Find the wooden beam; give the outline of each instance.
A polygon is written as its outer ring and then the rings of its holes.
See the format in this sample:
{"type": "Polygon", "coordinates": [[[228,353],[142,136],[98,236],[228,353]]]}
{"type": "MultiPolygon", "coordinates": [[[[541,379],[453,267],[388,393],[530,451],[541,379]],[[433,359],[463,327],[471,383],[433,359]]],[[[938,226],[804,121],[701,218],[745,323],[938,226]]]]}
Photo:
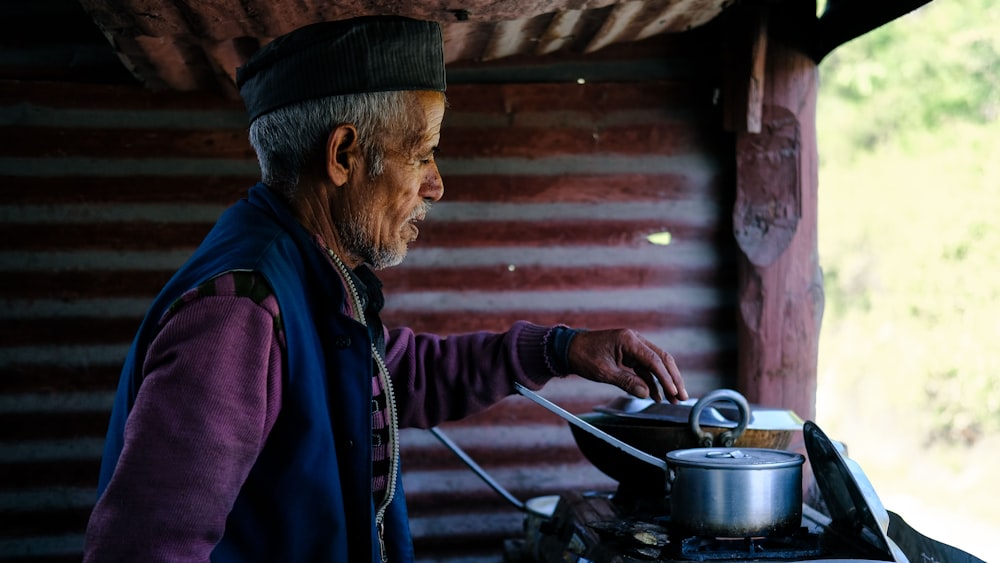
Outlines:
{"type": "Polygon", "coordinates": [[[725,51],[726,79],[723,96],[724,100],[724,126],[728,131],[757,133],[761,132],[762,109],[765,86],[765,66],[767,55],[768,33],[768,15],[766,7],[758,5],[753,5],[740,9],[740,13],[728,19],[727,47],[725,51]]]}
{"type": "Polygon", "coordinates": [[[817,207],[818,161],[815,124],[818,71],[815,63],[802,51],[770,36],[764,77],[768,86],[763,95],[761,133],[738,132],[736,136],[736,201],[733,214],[734,230],[740,252],[738,286],[739,299],[738,332],[738,388],[754,403],[792,409],[805,419],[814,418],[819,334],[824,300],[817,246],[817,207]]]}
{"type": "Polygon", "coordinates": [[[751,64],[747,88],[746,123],[746,131],[752,133],[761,133],[763,102],[765,83],[765,66],[767,50],[767,12],[763,9],[758,9],[752,22],[751,64]]]}

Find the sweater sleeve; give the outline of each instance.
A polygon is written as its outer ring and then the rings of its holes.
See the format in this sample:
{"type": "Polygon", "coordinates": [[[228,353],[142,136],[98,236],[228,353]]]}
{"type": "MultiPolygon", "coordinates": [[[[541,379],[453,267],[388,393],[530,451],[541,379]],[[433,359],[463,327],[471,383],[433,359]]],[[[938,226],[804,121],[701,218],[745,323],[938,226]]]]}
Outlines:
{"type": "Polygon", "coordinates": [[[125,427],[124,446],[112,479],[95,507],[86,534],[85,561],[207,561],[224,531],[227,516],[280,410],[282,336],[276,326],[277,304],[259,304],[250,298],[230,295],[199,296],[174,308],[150,346],[143,369],[144,378],[125,427]]]}
{"type": "Polygon", "coordinates": [[[415,332],[406,328],[388,330],[386,361],[393,379],[400,426],[428,428],[448,420],[456,420],[481,411],[514,392],[513,382],[518,382],[532,389],[538,389],[553,377],[567,375],[559,369],[560,362],[551,357],[552,344],[550,340],[560,327],[545,327],[520,320],[504,333],[480,332],[445,337],[415,332]]]}

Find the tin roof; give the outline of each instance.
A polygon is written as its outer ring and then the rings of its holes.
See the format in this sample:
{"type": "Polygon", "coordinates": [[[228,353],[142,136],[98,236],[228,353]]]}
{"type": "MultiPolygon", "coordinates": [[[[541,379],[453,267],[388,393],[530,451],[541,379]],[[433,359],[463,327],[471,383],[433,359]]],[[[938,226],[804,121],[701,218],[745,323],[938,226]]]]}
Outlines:
{"type": "Polygon", "coordinates": [[[516,55],[544,55],[564,51],[590,53],[616,43],[630,42],[701,26],[718,16],[733,0],[656,0],[638,1],[616,0],[470,0],[459,3],[442,0],[352,0],[333,3],[320,0],[303,0],[278,2],[258,0],[81,0],[81,4],[109,39],[133,73],[152,88],[216,91],[234,94],[234,70],[259,46],[282,34],[309,23],[365,15],[390,13],[441,22],[443,28],[446,63],[493,60],[516,55]]]}
{"type": "MultiPolygon", "coordinates": [[[[816,17],[816,1],[786,0],[462,0],[347,0],[332,2],[321,0],[35,0],[0,4],[0,79],[69,81],[99,83],[140,82],[155,90],[202,91],[235,97],[234,72],[255,50],[275,37],[309,23],[372,14],[395,14],[439,21],[443,28],[449,76],[454,69],[482,68],[484,62],[569,56],[599,61],[608,46],[655,43],[669,35],[700,28],[731,13],[736,20],[767,11],[785,36],[818,62],[833,48],[916,8],[930,0],[885,0],[869,4],[854,0],[825,0],[822,16],[816,17]]],[[[729,49],[748,49],[747,43],[735,42],[729,49]]]]}

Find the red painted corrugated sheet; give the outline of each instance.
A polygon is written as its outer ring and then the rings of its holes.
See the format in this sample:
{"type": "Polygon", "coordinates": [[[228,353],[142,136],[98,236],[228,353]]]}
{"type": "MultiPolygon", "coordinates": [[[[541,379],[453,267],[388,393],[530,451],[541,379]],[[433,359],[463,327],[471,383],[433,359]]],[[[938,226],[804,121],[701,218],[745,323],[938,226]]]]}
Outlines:
{"type": "MultiPolygon", "coordinates": [[[[499,331],[516,319],[594,328],[637,327],[663,348],[675,354],[694,393],[732,383],[733,276],[726,182],[725,144],[711,110],[710,96],[679,82],[462,86],[449,89],[451,104],[441,144],[441,167],[445,180],[445,198],[433,210],[405,264],[385,273],[389,321],[446,333],[483,328],[499,331]],[[654,246],[645,237],[664,230],[673,234],[670,246],[654,246]]],[[[406,483],[421,553],[495,556],[505,537],[515,537],[521,530],[521,516],[424,431],[406,433],[406,483]]],[[[570,488],[613,488],[615,484],[582,459],[564,422],[524,398],[515,397],[461,423],[448,425],[447,432],[521,500],[570,488]]],[[[543,393],[572,412],[583,412],[620,394],[616,389],[573,378],[550,383],[543,393]]]]}
{"type": "MultiPolygon", "coordinates": [[[[735,363],[731,204],[727,186],[729,143],[721,134],[708,87],[681,80],[590,84],[452,85],[439,162],[446,188],[445,199],[434,207],[404,265],[383,273],[388,297],[386,322],[444,334],[475,329],[500,330],[517,319],[594,328],[632,325],[675,354],[694,394],[731,383],[735,363]],[[670,246],[654,246],[645,237],[661,230],[673,234],[670,246]]],[[[161,284],[190,253],[222,210],[256,180],[256,165],[245,138],[242,106],[212,98],[113,87],[0,83],[0,289],[0,560],[77,561],[84,527],[92,503],[103,437],[120,364],[144,310],[161,284]]],[[[403,433],[405,481],[419,556],[430,560],[499,561],[502,540],[520,532],[521,517],[424,430],[403,433]]],[[[445,430],[522,500],[566,488],[608,488],[614,484],[581,458],[564,423],[523,398],[513,398],[445,430]]],[[[619,394],[611,388],[573,378],[552,382],[543,393],[576,413],[619,394]]]]}

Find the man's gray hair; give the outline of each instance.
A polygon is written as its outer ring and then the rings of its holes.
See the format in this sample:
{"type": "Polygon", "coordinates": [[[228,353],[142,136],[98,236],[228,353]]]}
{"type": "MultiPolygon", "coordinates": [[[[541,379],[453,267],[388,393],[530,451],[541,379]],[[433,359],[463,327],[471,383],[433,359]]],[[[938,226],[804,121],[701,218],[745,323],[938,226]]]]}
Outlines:
{"type": "Polygon", "coordinates": [[[390,135],[396,132],[403,134],[411,129],[413,92],[403,91],[392,91],[344,95],[305,101],[282,107],[258,117],[250,126],[249,140],[258,157],[262,181],[289,201],[293,201],[300,179],[307,168],[320,166],[319,160],[325,152],[328,136],[335,126],[346,123],[353,124],[358,132],[358,142],[367,164],[369,177],[376,177],[384,171],[384,155],[390,135]]]}

